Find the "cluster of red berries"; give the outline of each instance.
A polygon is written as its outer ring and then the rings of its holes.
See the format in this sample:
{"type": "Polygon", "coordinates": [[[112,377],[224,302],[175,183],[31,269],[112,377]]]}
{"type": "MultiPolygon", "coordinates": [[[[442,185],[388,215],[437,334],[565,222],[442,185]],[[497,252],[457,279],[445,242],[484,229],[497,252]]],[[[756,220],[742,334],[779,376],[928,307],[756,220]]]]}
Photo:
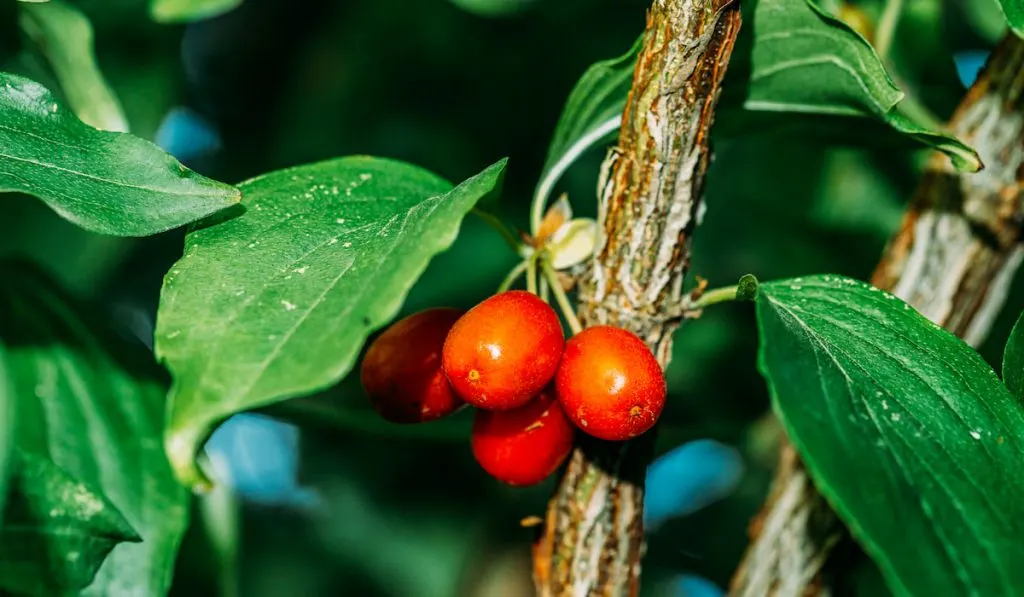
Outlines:
{"type": "Polygon", "coordinates": [[[561,466],[572,449],[575,428],[600,439],[618,441],[634,438],[653,427],[663,408],[667,392],[664,375],[652,352],[635,334],[610,326],[589,327],[566,341],[558,316],[551,306],[532,293],[515,290],[492,296],[466,312],[447,308],[428,309],[399,320],[374,340],[363,359],[361,380],[375,410],[385,419],[398,423],[426,422],[451,414],[466,404],[477,407],[471,433],[471,448],[478,463],[495,478],[513,485],[537,484],[561,466]]]}

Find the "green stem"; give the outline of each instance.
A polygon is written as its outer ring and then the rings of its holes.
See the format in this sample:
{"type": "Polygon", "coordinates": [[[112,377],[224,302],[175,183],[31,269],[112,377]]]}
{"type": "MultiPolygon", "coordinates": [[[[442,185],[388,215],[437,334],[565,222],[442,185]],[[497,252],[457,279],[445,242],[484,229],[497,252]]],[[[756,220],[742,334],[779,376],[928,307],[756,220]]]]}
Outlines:
{"type": "Polygon", "coordinates": [[[904,0],[888,0],[882,15],[880,17],[875,36],[875,47],[876,51],[883,63],[887,63],[889,54],[891,50],[900,16],[903,9],[904,0]]]}
{"type": "Polygon", "coordinates": [[[527,290],[533,294],[537,294],[537,259],[536,254],[529,256],[527,263],[527,290]]]}
{"type": "Polygon", "coordinates": [[[208,493],[200,496],[199,503],[203,525],[217,558],[220,575],[220,597],[238,597],[240,593],[238,572],[239,536],[239,512],[240,506],[238,498],[228,483],[220,483],[208,493]]]}
{"type": "Polygon", "coordinates": [[[508,274],[500,284],[497,292],[500,293],[507,291],[518,278],[522,276],[527,269],[528,265],[527,260],[523,260],[516,265],[508,274]]]}
{"type": "Polygon", "coordinates": [[[557,277],[558,276],[548,260],[542,260],[541,267],[558,305],[570,328],[574,334],[580,333],[583,328],[575,313],[575,311],[557,277]]]}
{"type": "Polygon", "coordinates": [[[471,212],[474,214],[499,233],[505,241],[517,254],[522,255],[523,251],[523,245],[502,221],[498,217],[493,214],[474,207],[471,212]]]}
{"type": "Polygon", "coordinates": [[[690,309],[698,310],[715,304],[737,300],[737,294],[739,289],[739,285],[734,285],[715,289],[706,292],[698,299],[689,305],[690,309]]]}

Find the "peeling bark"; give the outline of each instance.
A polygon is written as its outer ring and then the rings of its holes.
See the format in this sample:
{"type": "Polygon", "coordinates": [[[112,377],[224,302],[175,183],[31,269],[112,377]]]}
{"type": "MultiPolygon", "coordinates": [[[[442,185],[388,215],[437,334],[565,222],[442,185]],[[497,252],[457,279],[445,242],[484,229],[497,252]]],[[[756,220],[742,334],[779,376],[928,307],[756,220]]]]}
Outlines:
{"type": "MultiPolygon", "coordinates": [[[[584,325],[610,324],[630,330],[646,341],[664,368],[668,364],[673,333],[679,321],[667,315],[678,310],[690,257],[690,239],[697,222],[705,175],[710,159],[709,134],[722,80],[740,24],[739,8],[729,0],[655,0],[649,13],[644,44],[635,69],[618,142],[605,161],[599,185],[601,238],[589,273],[580,280],[579,315],[584,325]]],[[[654,431],[629,442],[604,442],[589,438],[582,439],[570,460],[556,495],[551,500],[542,532],[534,547],[534,581],[541,596],[639,595],[640,563],[643,552],[643,481],[652,453],[654,431]]]]}
{"type": "MultiPolygon", "coordinates": [[[[1010,33],[995,51],[948,124],[950,131],[977,150],[986,168],[975,174],[958,174],[943,154],[932,155],[899,229],[889,243],[871,280],[874,285],[898,296],[932,320],[976,346],[982,342],[1005,301],[1009,286],[1024,254],[1022,243],[1024,164],[1024,42],[1010,33]]],[[[833,547],[849,537],[844,527],[817,491],[791,445],[783,441],[780,464],[771,493],[751,529],[751,544],[731,584],[731,597],[786,597],[827,596],[839,591],[826,572],[833,547]]]]}

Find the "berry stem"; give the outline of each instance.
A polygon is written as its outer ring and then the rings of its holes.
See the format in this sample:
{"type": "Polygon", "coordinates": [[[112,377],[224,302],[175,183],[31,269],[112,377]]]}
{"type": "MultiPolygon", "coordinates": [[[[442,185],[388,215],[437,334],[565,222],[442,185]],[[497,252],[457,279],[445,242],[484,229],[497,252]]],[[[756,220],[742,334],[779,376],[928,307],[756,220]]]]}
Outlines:
{"type": "Polygon", "coordinates": [[[479,208],[474,207],[471,212],[499,233],[508,245],[519,255],[524,255],[524,246],[522,242],[518,240],[508,227],[495,215],[479,208]]]}
{"type": "Polygon", "coordinates": [[[541,266],[544,276],[548,283],[558,305],[561,311],[574,335],[581,332],[583,328],[568,297],[563,289],[554,269],[548,260],[541,260],[541,266]]]}
{"type": "Polygon", "coordinates": [[[526,272],[528,265],[527,260],[523,260],[510,270],[499,286],[497,292],[500,293],[507,291],[516,281],[520,277],[526,272]]]}
{"type": "Polygon", "coordinates": [[[527,291],[537,295],[537,258],[535,253],[526,260],[527,266],[527,291]]]}

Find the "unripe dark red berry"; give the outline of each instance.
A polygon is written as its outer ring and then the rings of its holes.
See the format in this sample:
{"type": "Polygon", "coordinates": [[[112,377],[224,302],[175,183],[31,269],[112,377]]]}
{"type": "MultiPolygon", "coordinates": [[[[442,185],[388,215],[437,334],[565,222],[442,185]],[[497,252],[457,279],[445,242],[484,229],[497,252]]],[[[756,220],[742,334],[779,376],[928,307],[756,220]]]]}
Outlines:
{"type": "Polygon", "coordinates": [[[582,331],[567,342],[560,367],[556,376],[557,397],[566,414],[581,430],[597,438],[616,441],[626,440],[640,435],[654,426],[664,407],[667,391],[666,381],[662,369],[651,351],[639,337],[623,329],[607,326],[595,326],[582,331]]]}
{"type": "Polygon", "coordinates": [[[499,411],[477,410],[472,427],[471,442],[473,455],[482,468],[498,480],[511,485],[525,486],[540,483],[562,464],[572,449],[575,429],[563,412],[551,391],[546,391],[535,399],[515,409],[499,411]]]}
{"type": "Polygon", "coordinates": [[[558,367],[565,342],[560,322],[554,310],[534,294],[522,291],[509,291],[488,298],[467,312],[453,327],[445,343],[443,353],[443,367],[453,387],[466,402],[483,409],[502,410],[521,406],[539,393],[552,379],[558,367]]]}
{"type": "Polygon", "coordinates": [[[465,404],[448,383],[441,366],[441,353],[447,335],[464,311],[448,308],[435,308],[416,313],[396,322],[375,339],[363,358],[361,369],[361,381],[374,409],[386,420],[397,423],[417,423],[431,421],[452,413],[465,404]]]}

